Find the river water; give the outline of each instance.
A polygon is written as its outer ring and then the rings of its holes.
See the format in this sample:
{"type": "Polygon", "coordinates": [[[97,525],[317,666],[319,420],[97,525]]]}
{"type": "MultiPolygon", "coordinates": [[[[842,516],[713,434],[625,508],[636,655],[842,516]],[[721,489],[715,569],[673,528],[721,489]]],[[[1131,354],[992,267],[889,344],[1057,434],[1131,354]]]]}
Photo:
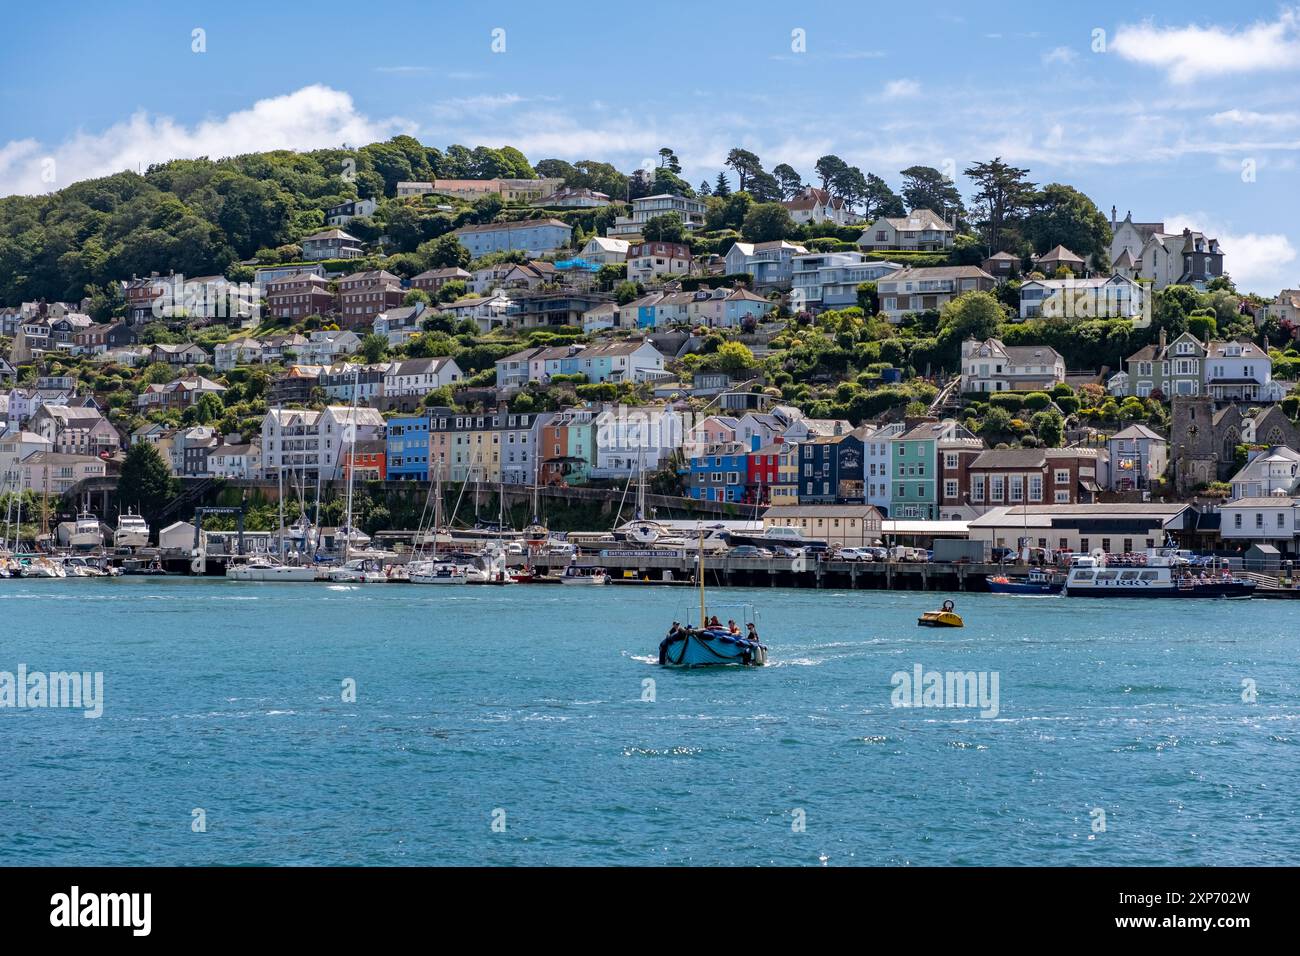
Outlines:
{"type": "Polygon", "coordinates": [[[669,622],[694,615],[690,588],[243,584],[216,580],[131,578],[0,582],[0,672],[102,672],[103,716],[88,720],[80,710],[0,706],[0,864],[685,864],[902,865],[1280,864],[1300,862],[1300,689],[1295,605],[1285,601],[1175,602],[952,595],[968,626],[960,630],[918,629],[915,619],[943,594],[766,589],[715,591],[711,613],[740,619],[751,602],[771,653],[768,668],[683,671],[658,668],[655,649],[669,622]],[[970,674],[983,699],[954,700],[946,673],[970,674]],[[940,674],[939,689],[923,694],[929,672],[940,674]]]}

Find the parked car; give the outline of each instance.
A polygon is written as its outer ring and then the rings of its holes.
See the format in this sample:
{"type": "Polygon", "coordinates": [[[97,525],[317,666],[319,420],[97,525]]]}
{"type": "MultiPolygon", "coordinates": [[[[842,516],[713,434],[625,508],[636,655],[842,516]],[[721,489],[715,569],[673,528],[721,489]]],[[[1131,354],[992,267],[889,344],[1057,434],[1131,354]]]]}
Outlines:
{"type": "Polygon", "coordinates": [[[889,552],[887,548],[881,547],[870,547],[865,549],[871,553],[873,560],[878,561],[887,561],[889,557],[889,552]]]}
{"type": "Polygon", "coordinates": [[[849,547],[840,549],[836,556],[838,560],[847,561],[860,561],[869,562],[873,560],[873,556],[868,548],[862,547],[849,547]]]}
{"type": "Polygon", "coordinates": [[[765,548],[761,548],[753,545],[741,545],[734,548],[729,552],[731,556],[743,558],[771,558],[773,553],[765,548]]]}
{"type": "Polygon", "coordinates": [[[795,548],[778,545],[769,547],[771,552],[775,557],[790,558],[794,558],[799,556],[804,553],[802,548],[795,548]]]}
{"type": "Polygon", "coordinates": [[[1008,560],[1015,560],[1017,553],[1014,548],[1002,547],[995,547],[991,549],[991,557],[992,561],[997,562],[1008,560]]]}

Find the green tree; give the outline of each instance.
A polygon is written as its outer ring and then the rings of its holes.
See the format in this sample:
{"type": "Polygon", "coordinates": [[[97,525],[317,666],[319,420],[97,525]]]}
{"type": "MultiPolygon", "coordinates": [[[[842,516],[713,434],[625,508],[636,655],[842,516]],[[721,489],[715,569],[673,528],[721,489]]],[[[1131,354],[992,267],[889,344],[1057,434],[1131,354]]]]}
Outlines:
{"type": "Polygon", "coordinates": [[[962,172],[978,187],[974,200],[980,219],[980,227],[990,253],[1008,248],[1008,233],[1035,198],[1035,184],[1027,180],[1028,170],[1011,166],[996,156],[992,161],[975,163],[962,172]]]}
{"type": "Polygon", "coordinates": [[[424,261],[425,267],[429,269],[454,268],[465,268],[470,264],[471,254],[455,235],[447,234],[420,244],[415,251],[424,261]]]}
{"type": "Polygon", "coordinates": [[[1103,270],[1109,269],[1109,252],[1112,236],[1108,219],[1097,208],[1090,198],[1072,187],[1057,183],[1050,183],[1035,196],[1026,215],[1023,230],[1025,237],[1038,252],[1046,252],[1061,244],[1103,270]]]}
{"type": "Polygon", "coordinates": [[[680,216],[675,211],[666,214],[654,216],[647,220],[642,229],[642,236],[648,241],[682,243],[686,238],[686,233],[680,216]]]}
{"type": "Polygon", "coordinates": [[[212,392],[204,392],[194,404],[196,424],[207,425],[219,420],[224,414],[225,410],[224,401],[218,393],[212,392]]]}
{"type": "Polygon", "coordinates": [[[157,517],[164,506],[174,498],[177,492],[177,483],[171,474],[169,466],[155,446],[148,442],[141,442],[131,446],[126,455],[118,481],[118,501],[124,507],[137,508],[150,524],[154,524],[157,517]]]}
{"type": "Polygon", "coordinates": [[[910,210],[929,209],[943,217],[955,211],[961,219],[965,217],[965,211],[961,196],[954,183],[937,169],[927,166],[915,165],[900,171],[903,178],[902,200],[910,210]]]}
{"type": "Polygon", "coordinates": [[[375,364],[381,361],[386,357],[388,350],[388,342],[385,337],[372,332],[366,335],[360,343],[360,352],[368,364],[375,364]]]}
{"type": "Polygon", "coordinates": [[[782,163],[773,168],[772,173],[781,194],[781,198],[788,200],[792,199],[799,195],[805,188],[801,175],[790,165],[782,163]]]}
{"type": "Polygon", "coordinates": [[[746,191],[751,179],[763,172],[761,163],[757,155],[750,151],[740,148],[734,148],[729,151],[725,164],[729,168],[735,172],[738,178],[738,191],[746,191]]]}
{"type": "Polygon", "coordinates": [[[762,203],[754,206],[747,212],[740,231],[747,242],[763,242],[783,239],[797,234],[797,228],[788,211],[778,203],[762,203]]]}

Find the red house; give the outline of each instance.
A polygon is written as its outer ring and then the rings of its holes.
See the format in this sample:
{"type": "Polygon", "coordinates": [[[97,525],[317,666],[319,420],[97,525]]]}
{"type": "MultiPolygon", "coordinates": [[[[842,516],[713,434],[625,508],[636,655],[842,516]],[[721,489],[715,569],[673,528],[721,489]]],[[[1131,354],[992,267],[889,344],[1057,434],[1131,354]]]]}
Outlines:
{"type": "Polygon", "coordinates": [[[746,501],[767,504],[770,500],[772,487],[778,483],[779,464],[781,441],[751,451],[747,456],[746,501]]]}
{"type": "MultiPolygon", "coordinates": [[[[355,449],[355,461],[356,465],[355,480],[362,481],[386,481],[386,443],[383,439],[375,441],[357,442],[355,449]]],[[[352,466],[352,450],[344,450],[342,457],[343,479],[347,479],[352,466]]]]}

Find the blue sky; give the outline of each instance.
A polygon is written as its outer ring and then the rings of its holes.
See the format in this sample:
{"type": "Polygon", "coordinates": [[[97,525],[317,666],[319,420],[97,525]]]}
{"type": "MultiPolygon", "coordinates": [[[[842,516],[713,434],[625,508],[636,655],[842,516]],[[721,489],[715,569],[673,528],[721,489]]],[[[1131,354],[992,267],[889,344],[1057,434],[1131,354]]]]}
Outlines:
{"type": "Polygon", "coordinates": [[[892,5],[849,3],[654,4],[436,3],[197,4],[184,2],[81,5],[57,2],[7,6],[0,42],[0,194],[41,192],[80,179],[181,155],[225,155],[259,149],[354,144],[408,131],[430,145],[516,145],[530,158],[606,159],[629,171],[672,145],[692,183],[715,178],[728,149],[739,144],[757,152],[767,167],[787,161],[811,180],[815,157],[831,151],[898,186],[898,169],[917,163],[955,170],[996,155],[1030,169],[1035,182],[1068,181],[1088,193],[1104,211],[1201,228],[1223,240],[1229,270],[1243,287],[1268,294],[1300,281],[1300,8],[1283,5],[1097,1],[1054,11],[1022,3],[892,5]],[[193,30],[203,29],[207,52],[193,52],[193,30]]]}

